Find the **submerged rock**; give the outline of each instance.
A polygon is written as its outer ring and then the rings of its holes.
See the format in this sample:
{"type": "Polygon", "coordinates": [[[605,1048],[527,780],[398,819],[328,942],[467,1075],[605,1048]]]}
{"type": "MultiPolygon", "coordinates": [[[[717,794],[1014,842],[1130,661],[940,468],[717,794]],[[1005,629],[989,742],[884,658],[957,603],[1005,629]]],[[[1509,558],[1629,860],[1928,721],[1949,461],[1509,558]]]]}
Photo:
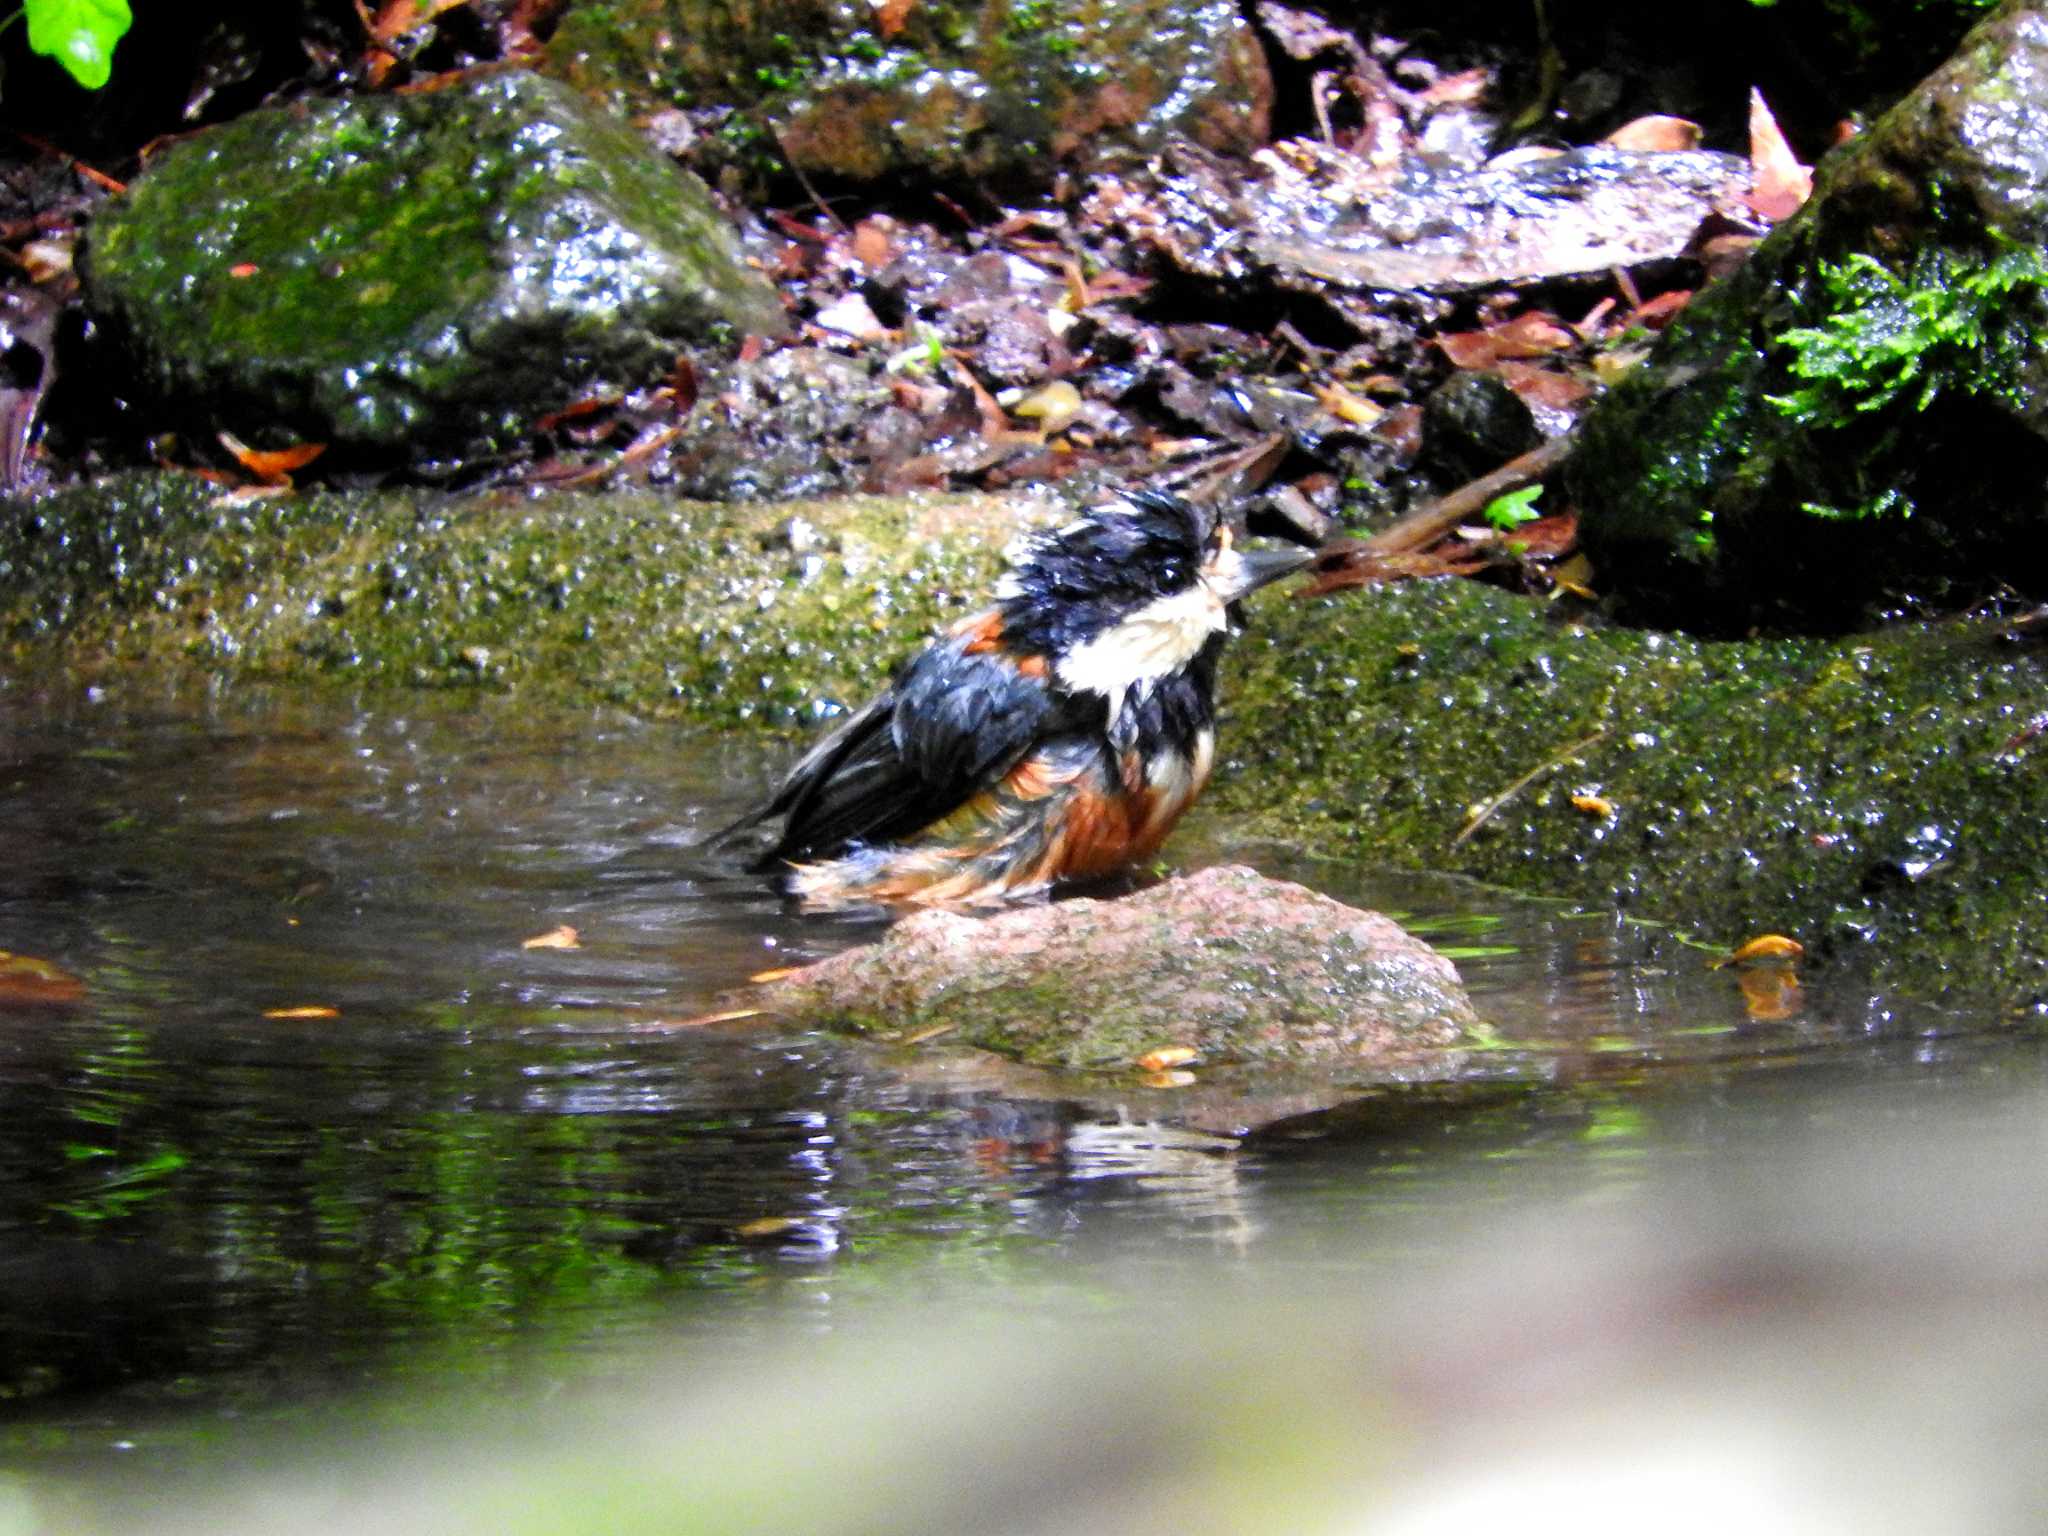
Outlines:
{"type": "Polygon", "coordinates": [[[1947,62],[1870,129],[1820,166],[1813,200],[1773,233],[1735,275],[1706,289],[1668,330],[1650,357],[1591,412],[1567,474],[1602,590],[1623,592],[1629,616],[1735,633],[1758,624],[1795,629],[1847,628],[1913,600],[1961,605],[2003,586],[2048,594],[2048,544],[2038,533],[2048,502],[2048,109],[2048,2],[2009,0],[1947,62]]]}
{"type": "Polygon", "coordinates": [[[526,73],[502,73],[438,92],[313,102],[257,112],[169,147],[91,226],[81,259],[87,305],[130,346],[149,385],[182,416],[266,446],[265,434],[382,451],[485,448],[527,428],[536,413],[596,388],[642,381],[667,369],[680,347],[728,332],[780,332],[783,314],[770,285],[742,264],[735,239],[702,186],[561,85],[526,73]]]}
{"type": "Polygon", "coordinates": [[[925,1038],[981,1048],[1025,1064],[1059,1069],[1144,1071],[1222,1065],[1315,1067],[1368,1077],[1452,1044],[1478,1022],[1451,962],[1386,918],[1241,867],[1222,867],[1175,879],[1119,900],[1082,898],[982,917],[932,910],[903,919],[879,941],[805,968],[769,987],[773,1010],[809,1022],[893,1040],[925,1038]]]}

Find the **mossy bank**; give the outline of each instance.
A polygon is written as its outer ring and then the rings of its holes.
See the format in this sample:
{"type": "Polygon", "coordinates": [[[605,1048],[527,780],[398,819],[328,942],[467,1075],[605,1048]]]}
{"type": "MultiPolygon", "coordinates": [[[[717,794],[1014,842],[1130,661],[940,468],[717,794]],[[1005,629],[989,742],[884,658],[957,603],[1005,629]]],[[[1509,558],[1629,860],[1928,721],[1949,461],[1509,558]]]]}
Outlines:
{"type": "MultiPolygon", "coordinates": [[[[1563,894],[1688,927],[1719,943],[1777,930],[1921,995],[1959,989],[2021,1008],[2048,1000],[2048,735],[2036,742],[2027,724],[2048,706],[2048,669],[2037,643],[1988,619],[1853,637],[1716,643],[1580,624],[1564,611],[1465,583],[1443,582],[1307,602],[1269,591],[1224,665],[1223,755],[1214,800],[1307,847],[1379,862],[1461,871],[1523,890],[1563,894]],[[1475,833],[1456,841],[1472,806],[1514,790],[1475,833]]],[[[917,498],[716,507],[639,494],[302,496],[236,503],[189,477],[146,474],[30,503],[0,503],[0,623],[13,671],[161,666],[233,678],[512,690],[714,726],[803,727],[864,696],[924,634],[981,602],[1010,537],[1060,509],[1020,498],[917,498]]]]}

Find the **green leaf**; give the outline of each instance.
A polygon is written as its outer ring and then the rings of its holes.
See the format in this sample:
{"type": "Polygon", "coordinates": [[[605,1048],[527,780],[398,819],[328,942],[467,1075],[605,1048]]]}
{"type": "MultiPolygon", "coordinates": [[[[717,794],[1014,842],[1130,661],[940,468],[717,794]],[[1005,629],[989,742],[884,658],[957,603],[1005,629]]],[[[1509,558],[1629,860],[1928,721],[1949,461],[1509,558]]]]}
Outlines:
{"type": "Polygon", "coordinates": [[[1537,519],[1542,515],[1534,506],[1544,487],[1539,483],[1506,493],[1488,503],[1482,514],[1487,523],[1497,530],[1505,532],[1537,519]]]}
{"type": "Polygon", "coordinates": [[[132,16],[127,0],[24,0],[29,44],[34,52],[56,59],[81,85],[95,90],[105,85],[110,75],[112,50],[132,24],[132,16]]]}

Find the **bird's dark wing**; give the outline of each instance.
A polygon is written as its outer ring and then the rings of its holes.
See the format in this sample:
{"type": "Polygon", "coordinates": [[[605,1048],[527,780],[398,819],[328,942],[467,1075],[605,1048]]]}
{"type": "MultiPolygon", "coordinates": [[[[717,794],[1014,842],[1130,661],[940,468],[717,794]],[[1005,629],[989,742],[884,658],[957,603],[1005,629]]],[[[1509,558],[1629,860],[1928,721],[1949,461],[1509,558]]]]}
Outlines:
{"type": "Polygon", "coordinates": [[[970,651],[966,636],[935,642],[901,670],[889,689],[838,727],[797,762],[769,802],[725,834],[780,819],[781,835],[755,862],[762,868],[787,860],[833,856],[852,843],[885,843],[904,837],[949,813],[1011,768],[1060,714],[1060,700],[1043,679],[1026,674],[1000,650],[970,651]]]}

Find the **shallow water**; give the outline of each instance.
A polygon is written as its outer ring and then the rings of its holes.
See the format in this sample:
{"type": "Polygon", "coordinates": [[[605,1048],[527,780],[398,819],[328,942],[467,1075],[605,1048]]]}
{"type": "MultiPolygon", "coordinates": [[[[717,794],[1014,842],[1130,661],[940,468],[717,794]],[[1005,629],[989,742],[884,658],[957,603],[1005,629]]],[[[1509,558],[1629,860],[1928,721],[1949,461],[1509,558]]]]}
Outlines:
{"type": "Polygon", "coordinates": [[[692,846],[747,799],[769,764],[758,752],[600,713],[544,716],[491,699],[105,696],[15,685],[0,696],[0,949],[47,958],[86,982],[83,1002],[0,1007],[0,1454],[45,1469],[193,1455],[207,1424],[300,1416],[357,1389],[534,1383],[632,1360],[653,1338],[825,1326],[864,1297],[941,1286],[991,1305],[1099,1306],[1102,1278],[1222,1265],[1261,1273],[1396,1265],[1430,1235],[1413,1217],[1479,1215],[1544,1194],[1598,1194],[1878,1104],[1933,1116],[1984,1088],[2039,1090],[2046,1057],[2030,1032],[1856,994],[1749,984],[1670,932],[1513,900],[1445,879],[1371,877],[1246,846],[1197,825],[1171,851],[1187,862],[1229,855],[1401,915],[1454,954],[1500,1040],[1455,1084],[1385,1090],[1328,1123],[1244,1147],[1061,1105],[906,1080],[855,1047],[759,1025],[683,1026],[749,973],[854,942],[860,925],[792,916],[760,890],[705,877],[692,846]],[[582,937],[574,950],[524,949],[521,942],[566,923],[582,937]]]}

